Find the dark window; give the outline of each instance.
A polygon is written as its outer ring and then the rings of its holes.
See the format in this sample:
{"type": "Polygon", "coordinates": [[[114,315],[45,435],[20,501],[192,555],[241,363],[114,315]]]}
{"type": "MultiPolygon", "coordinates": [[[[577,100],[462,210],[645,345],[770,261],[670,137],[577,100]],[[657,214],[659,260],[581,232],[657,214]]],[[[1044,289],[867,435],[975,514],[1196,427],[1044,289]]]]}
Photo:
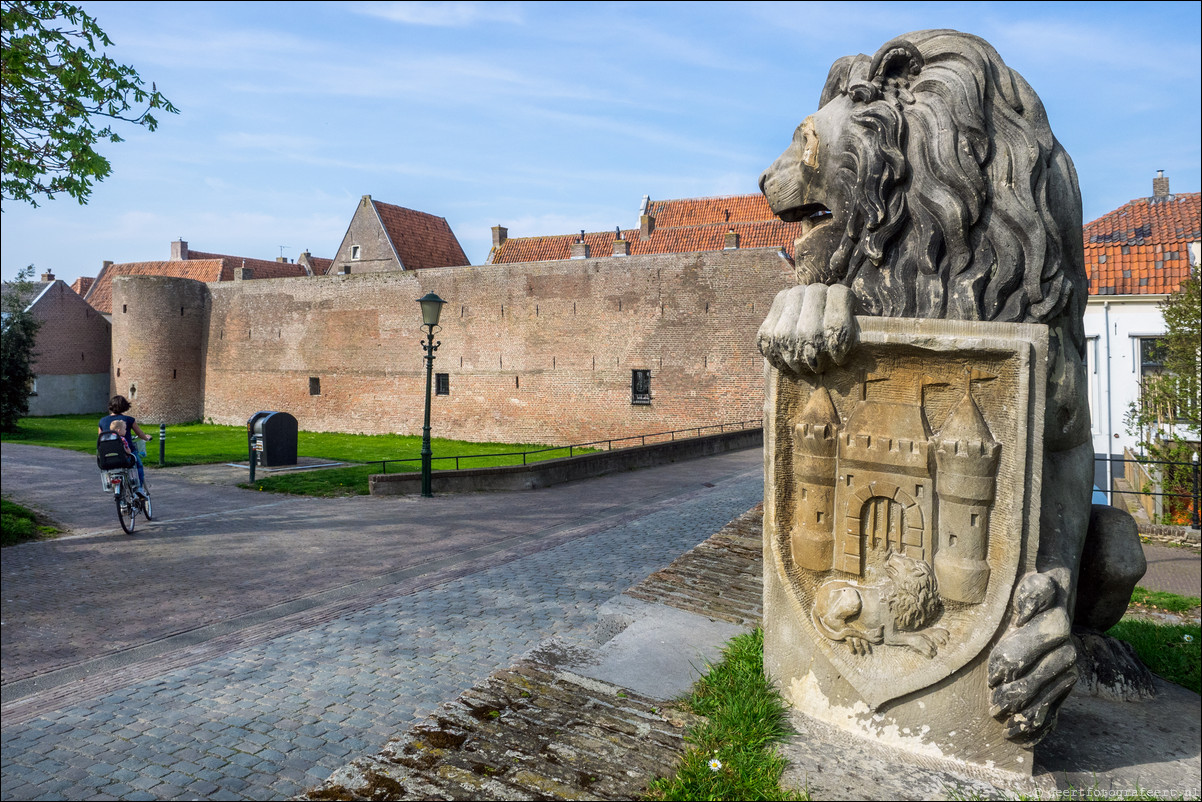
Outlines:
{"type": "Polygon", "coordinates": [[[309,377],[309,392],[311,396],[316,396],[321,394],[320,379],[319,377],[309,377]]]}
{"type": "Polygon", "coordinates": [[[632,370],[632,377],[631,392],[632,394],[631,403],[638,405],[649,405],[651,402],[651,370],[632,370]]]}
{"type": "Polygon", "coordinates": [[[435,373],[435,395],[449,395],[449,373],[435,373]]]}
{"type": "Polygon", "coordinates": [[[1164,369],[1164,359],[1166,347],[1165,340],[1159,337],[1144,337],[1139,340],[1140,362],[1140,372],[1141,378],[1162,373],[1164,369]]]}

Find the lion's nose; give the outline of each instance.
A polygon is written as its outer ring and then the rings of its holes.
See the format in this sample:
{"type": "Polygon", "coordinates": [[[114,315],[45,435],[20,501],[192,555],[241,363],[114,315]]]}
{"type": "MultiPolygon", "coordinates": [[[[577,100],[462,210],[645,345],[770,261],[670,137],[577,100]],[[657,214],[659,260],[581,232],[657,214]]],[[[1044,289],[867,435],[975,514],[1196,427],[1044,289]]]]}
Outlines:
{"type": "Polygon", "coordinates": [[[768,181],[769,177],[769,171],[767,170],[760,175],[758,183],[761,193],[767,195],[766,185],[768,181]]]}

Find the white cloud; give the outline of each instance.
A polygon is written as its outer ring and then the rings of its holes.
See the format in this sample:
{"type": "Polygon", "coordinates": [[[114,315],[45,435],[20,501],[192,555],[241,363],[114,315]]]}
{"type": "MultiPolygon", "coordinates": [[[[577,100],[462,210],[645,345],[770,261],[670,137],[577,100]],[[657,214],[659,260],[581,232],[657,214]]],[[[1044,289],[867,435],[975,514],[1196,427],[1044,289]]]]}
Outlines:
{"type": "Polygon", "coordinates": [[[520,9],[516,3],[494,2],[483,3],[471,2],[390,2],[386,3],[363,3],[354,5],[351,9],[357,13],[404,24],[443,27],[462,27],[483,23],[496,22],[518,24],[524,21],[520,9]]]}

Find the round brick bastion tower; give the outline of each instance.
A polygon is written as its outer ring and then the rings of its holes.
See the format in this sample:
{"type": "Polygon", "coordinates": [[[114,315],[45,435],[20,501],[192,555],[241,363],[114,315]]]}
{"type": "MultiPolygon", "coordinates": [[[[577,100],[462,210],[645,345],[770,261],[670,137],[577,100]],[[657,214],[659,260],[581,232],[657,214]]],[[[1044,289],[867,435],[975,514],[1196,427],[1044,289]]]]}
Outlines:
{"type": "Polygon", "coordinates": [[[178,424],[202,419],[204,404],[204,349],[210,300],[207,286],[202,282],[190,279],[158,276],[122,276],[112,282],[112,393],[125,395],[133,404],[132,413],[145,424],[178,424]]]}

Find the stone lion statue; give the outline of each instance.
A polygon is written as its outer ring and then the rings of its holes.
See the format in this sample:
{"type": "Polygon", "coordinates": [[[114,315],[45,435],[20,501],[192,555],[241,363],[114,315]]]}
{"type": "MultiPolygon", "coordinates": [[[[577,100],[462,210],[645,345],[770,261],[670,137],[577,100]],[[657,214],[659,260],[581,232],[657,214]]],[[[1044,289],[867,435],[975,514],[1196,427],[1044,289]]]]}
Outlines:
{"type": "Polygon", "coordinates": [[[799,285],[778,294],[757,338],[761,352],[779,370],[806,373],[843,363],[857,342],[854,314],[1047,324],[1049,332],[1045,450],[1042,497],[1039,572],[1023,577],[1012,602],[1012,629],[993,645],[988,669],[992,708],[1013,740],[1034,744],[1051,729],[1058,708],[1078,678],[1071,625],[1102,632],[1117,621],[1145,565],[1132,519],[1108,507],[1091,515],[1093,459],[1086,391],[1083,315],[1087,297],[1079,187],[1072,161],[1051,132],[1041,100],[983,39],[948,29],[909,33],[889,41],[872,56],[848,56],[832,65],[817,110],[798,126],[790,146],[762,176],[759,184],[774,212],[784,220],[811,223],[794,250],[799,285]],[[1090,587],[1077,587],[1082,571],[1091,577],[1090,587]]]}

